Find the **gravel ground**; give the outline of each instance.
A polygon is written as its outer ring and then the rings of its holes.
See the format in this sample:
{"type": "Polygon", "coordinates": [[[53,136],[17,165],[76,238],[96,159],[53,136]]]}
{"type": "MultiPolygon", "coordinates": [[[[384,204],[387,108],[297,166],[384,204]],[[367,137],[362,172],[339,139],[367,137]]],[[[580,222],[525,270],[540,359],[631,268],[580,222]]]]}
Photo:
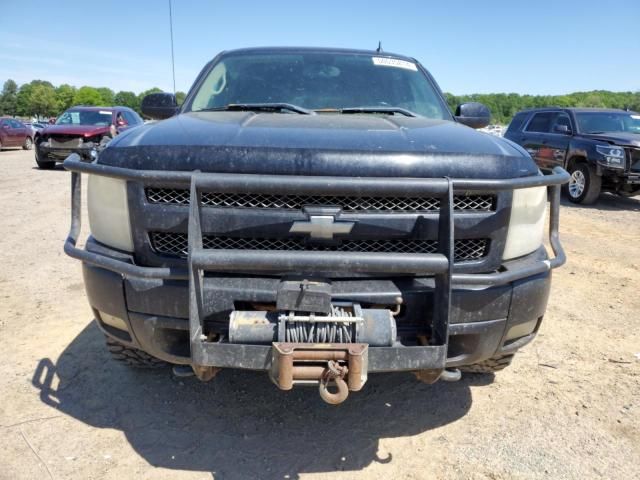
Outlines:
{"type": "Polygon", "coordinates": [[[519,353],[511,367],[495,376],[467,375],[458,383],[419,384],[408,374],[372,375],[364,389],[338,408],[323,404],[314,389],[300,389],[287,393],[277,391],[264,374],[224,371],[210,384],[172,377],[170,371],[132,371],[110,359],[85,299],[79,263],[63,255],[62,246],[68,227],[69,174],[60,169],[44,172],[34,169],[33,152],[0,151],[0,192],[2,245],[0,279],[0,334],[4,362],[0,366],[0,479],[37,479],[207,478],[224,479],[269,478],[376,478],[640,478],[640,337],[637,326],[640,310],[640,201],[604,195],[596,207],[585,208],[563,205],[560,230],[570,261],[555,274],[549,309],[537,340],[519,353]]]}

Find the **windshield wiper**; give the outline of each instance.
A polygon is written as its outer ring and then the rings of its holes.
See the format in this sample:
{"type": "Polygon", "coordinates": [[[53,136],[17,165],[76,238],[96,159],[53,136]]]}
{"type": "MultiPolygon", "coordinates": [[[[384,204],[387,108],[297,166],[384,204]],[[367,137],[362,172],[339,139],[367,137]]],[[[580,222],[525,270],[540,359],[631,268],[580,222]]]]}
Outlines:
{"type": "Polygon", "coordinates": [[[337,110],[341,113],[346,114],[369,113],[378,113],[393,114],[398,113],[410,117],[415,117],[419,116],[419,115],[409,110],[399,107],[395,107],[375,106],[373,107],[352,107],[344,108],[337,110]]]}
{"type": "Polygon", "coordinates": [[[289,103],[240,103],[236,104],[231,104],[221,107],[206,108],[198,111],[253,111],[276,112],[288,111],[308,115],[316,115],[314,111],[289,103]]]}

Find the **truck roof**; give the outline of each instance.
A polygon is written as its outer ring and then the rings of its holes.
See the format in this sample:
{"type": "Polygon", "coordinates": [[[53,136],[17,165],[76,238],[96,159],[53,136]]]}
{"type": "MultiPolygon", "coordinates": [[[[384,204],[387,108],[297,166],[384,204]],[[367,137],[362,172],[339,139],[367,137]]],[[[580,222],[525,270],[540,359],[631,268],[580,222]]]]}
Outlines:
{"type": "Polygon", "coordinates": [[[82,111],[94,111],[105,110],[109,111],[120,110],[132,110],[131,108],[123,106],[88,106],[79,105],[73,106],[68,108],[67,110],[82,111]]]}
{"type": "Polygon", "coordinates": [[[373,55],[391,57],[411,61],[416,61],[414,58],[386,51],[381,51],[361,49],[332,48],[324,47],[282,47],[253,47],[238,49],[224,51],[221,55],[234,54],[271,53],[327,53],[350,54],[356,54],[373,55]]]}
{"type": "Polygon", "coordinates": [[[580,107],[566,107],[551,106],[547,107],[541,107],[525,109],[522,110],[518,113],[527,112],[541,111],[558,110],[569,111],[577,113],[597,112],[602,113],[614,113],[627,112],[627,110],[611,108],[580,107]]]}

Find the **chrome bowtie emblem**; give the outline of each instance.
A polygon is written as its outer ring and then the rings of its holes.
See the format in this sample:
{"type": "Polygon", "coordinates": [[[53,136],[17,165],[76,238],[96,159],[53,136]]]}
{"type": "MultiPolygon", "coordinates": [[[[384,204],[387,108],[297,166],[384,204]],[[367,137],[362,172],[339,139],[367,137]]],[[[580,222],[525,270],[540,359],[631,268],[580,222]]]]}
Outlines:
{"type": "Polygon", "coordinates": [[[354,222],[337,222],[333,216],[325,215],[313,215],[309,217],[309,221],[295,221],[290,229],[290,233],[308,234],[313,239],[318,239],[329,240],[333,239],[336,234],[349,234],[354,226],[354,222]]]}

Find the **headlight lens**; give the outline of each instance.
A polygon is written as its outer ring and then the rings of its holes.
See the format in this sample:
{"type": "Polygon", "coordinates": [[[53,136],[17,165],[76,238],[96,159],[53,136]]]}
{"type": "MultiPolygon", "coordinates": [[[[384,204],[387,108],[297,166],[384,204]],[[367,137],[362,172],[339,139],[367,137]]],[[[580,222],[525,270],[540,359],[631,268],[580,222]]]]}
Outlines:
{"type": "Polygon", "coordinates": [[[533,252],[541,246],[543,237],[547,195],[547,187],[533,187],[535,188],[518,189],[514,190],[510,220],[505,247],[502,259],[506,260],[519,257],[533,252]]]}
{"type": "Polygon", "coordinates": [[[133,243],[129,218],[129,212],[127,198],[126,181],[97,175],[89,175],[88,184],[88,209],[90,229],[94,238],[104,244],[128,252],[133,252],[133,243]]]}
{"type": "Polygon", "coordinates": [[[625,150],[621,147],[606,145],[597,145],[596,148],[597,152],[603,156],[603,159],[599,159],[599,163],[609,167],[616,168],[624,168],[625,164],[625,150]]]}

